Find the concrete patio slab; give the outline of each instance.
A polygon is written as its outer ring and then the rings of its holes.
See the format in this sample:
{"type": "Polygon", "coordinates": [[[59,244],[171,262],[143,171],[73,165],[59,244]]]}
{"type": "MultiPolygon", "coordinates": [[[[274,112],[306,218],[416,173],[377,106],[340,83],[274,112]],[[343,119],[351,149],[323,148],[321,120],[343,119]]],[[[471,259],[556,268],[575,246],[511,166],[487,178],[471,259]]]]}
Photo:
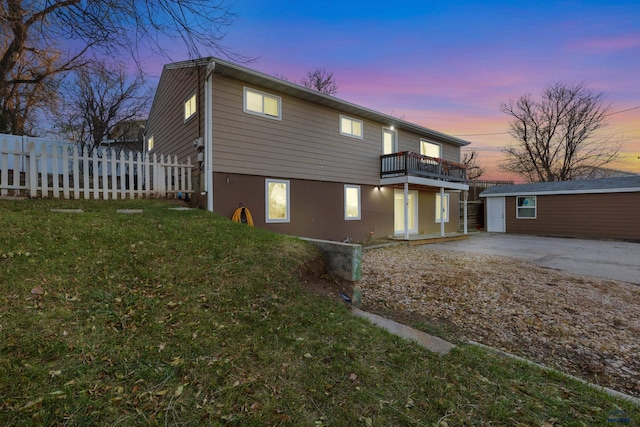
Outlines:
{"type": "Polygon", "coordinates": [[[495,233],[483,233],[473,233],[467,241],[445,242],[437,245],[440,249],[475,252],[484,254],[518,258],[528,260],[539,266],[556,269],[575,274],[623,281],[640,285],[640,243],[618,241],[594,240],[495,233]]]}

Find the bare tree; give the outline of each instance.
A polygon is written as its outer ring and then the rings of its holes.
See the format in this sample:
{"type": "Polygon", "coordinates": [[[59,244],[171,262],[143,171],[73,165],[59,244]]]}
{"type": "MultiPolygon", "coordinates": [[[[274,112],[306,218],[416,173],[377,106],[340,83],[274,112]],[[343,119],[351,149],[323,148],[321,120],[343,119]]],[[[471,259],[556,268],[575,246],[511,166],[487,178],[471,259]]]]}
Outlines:
{"type": "Polygon", "coordinates": [[[228,57],[233,55],[220,44],[226,29],[235,18],[225,0],[150,0],[138,1],[116,0],[52,0],[48,1],[18,0],[7,0],[0,3],[0,98],[4,106],[11,108],[10,97],[15,97],[17,88],[22,93],[33,92],[36,87],[46,81],[51,82],[54,77],[83,66],[90,57],[121,58],[123,54],[130,55],[138,63],[138,50],[162,52],[167,40],[182,40],[191,57],[197,57],[204,53],[221,53],[228,57]]]}
{"type": "Polygon", "coordinates": [[[477,151],[473,150],[472,151],[463,153],[462,164],[466,166],[466,176],[467,180],[474,180],[479,178],[483,175],[485,171],[480,165],[478,159],[479,156],[477,151]]]}
{"type": "Polygon", "coordinates": [[[589,177],[589,173],[615,160],[618,156],[622,143],[614,141],[612,137],[599,136],[597,132],[606,126],[606,118],[610,108],[605,102],[604,94],[591,92],[582,84],[573,84],[556,83],[543,91],[539,100],[533,99],[530,94],[501,105],[501,111],[511,117],[510,132],[516,143],[502,150],[507,159],[500,165],[502,170],[520,175],[530,182],[571,180],[580,177],[589,177]]]}
{"type": "MultiPolygon", "coordinates": [[[[53,64],[59,60],[60,52],[50,48],[46,55],[36,55],[33,51],[28,50],[18,57],[12,69],[0,83],[0,132],[19,134],[34,134],[37,127],[36,119],[40,112],[56,109],[58,78],[48,77],[39,77],[47,74],[53,64]]],[[[0,25],[0,51],[4,51],[9,47],[11,32],[9,28],[0,25]]]]}
{"type": "Polygon", "coordinates": [[[21,135],[37,135],[42,129],[37,120],[44,116],[47,112],[55,110],[58,104],[58,79],[45,79],[39,82],[31,84],[14,83],[6,86],[3,96],[0,96],[0,132],[21,135]]]}
{"type": "Polygon", "coordinates": [[[61,135],[80,144],[81,148],[87,146],[91,149],[102,144],[109,138],[115,126],[123,122],[139,120],[146,111],[151,97],[150,91],[146,86],[143,76],[139,74],[133,78],[128,78],[124,66],[114,65],[108,66],[103,63],[96,63],[78,70],[74,74],[72,84],[67,85],[64,93],[65,103],[67,107],[57,119],[56,127],[61,135]]]}
{"type": "Polygon", "coordinates": [[[338,87],[336,83],[332,72],[328,72],[324,69],[317,69],[312,72],[307,72],[307,75],[300,82],[301,85],[307,88],[323,94],[334,96],[333,95],[337,94],[338,87]]]}
{"type": "Polygon", "coordinates": [[[283,75],[276,72],[276,73],[273,74],[273,77],[278,78],[278,79],[283,80],[288,82],[290,80],[285,76],[283,75]]]}

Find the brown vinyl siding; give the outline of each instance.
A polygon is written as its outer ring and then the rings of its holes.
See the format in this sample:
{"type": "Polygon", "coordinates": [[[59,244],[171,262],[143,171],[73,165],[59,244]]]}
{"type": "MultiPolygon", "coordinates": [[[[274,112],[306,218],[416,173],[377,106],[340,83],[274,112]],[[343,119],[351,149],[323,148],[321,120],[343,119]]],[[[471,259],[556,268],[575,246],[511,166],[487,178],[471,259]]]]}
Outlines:
{"type": "MultiPolygon", "coordinates": [[[[259,86],[249,85],[216,75],[214,82],[213,105],[213,124],[214,134],[213,163],[214,171],[328,181],[359,184],[375,185],[379,184],[380,164],[379,157],[382,151],[382,127],[390,125],[363,119],[363,139],[340,135],[340,112],[302,100],[270,91],[259,86]],[[243,113],[243,86],[282,97],[282,121],[243,113]]],[[[420,136],[400,131],[398,137],[400,150],[419,151],[420,136]]],[[[459,161],[459,148],[443,144],[443,151],[454,161],[459,161]]],[[[359,116],[343,115],[361,120],[359,116]]]]}
{"type": "MultiPolygon", "coordinates": [[[[373,229],[374,237],[385,237],[394,234],[394,192],[392,187],[383,187],[377,190],[375,186],[360,185],[361,201],[361,220],[344,220],[344,183],[290,179],[290,223],[265,223],[265,179],[274,177],[225,173],[214,173],[214,210],[229,219],[240,204],[249,209],[256,226],[291,235],[340,241],[349,236],[354,242],[365,242],[369,237],[369,232],[373,229]]],[[[420,191],[418,197],[418,225],[420,234],[439,233],[441,224],[435,222],[435,193],[420,191]]],[[[450,197],[450,221],[445,224],[445,232],[456,232],[458,228],[458,205],[459,193],[448,193],[450,197]]]]}
{"type": "Polygon", "coordinates": [[[348,236],[354,241],[364,242],[369,236],[369,232],[373,228],[376,235],[385,236],[393,233],[393,191],[378,191],[374,186],[361,185],[361,220],[344,220],[344,184],[340,183],[290,179],[290,223],[265,223],[265,181],[267,177],[261,176],[220,173],[214,173],[214,210],[229,219],[240,203],[250,210],[256,227],[264,228],[277,232],[297,236],[341,241],[348,236]]]}
{"type": "Polygon", "coordinates": [[[560,236],[636,240],[640,241],[640,192],[630,193],[621,192],[617,193],[551,195],[537,195],[537,219],[516,219],[516,197],[505,197],[506,232],[513,233],[560,236]]]}
{"type": "MultiPolygon", "coordinates": [[[[440,223],[435,220],[436,211],[435,207],[436,199],[436,195],[440,193],[420,191],[418,196],[419,200],[419,218],[418,229],[420,234],[431,234],[440,232],[440,223]]],[[[449,221],[445,223],[445,233],[453,233],[458,231],[459,213],[459,197],[460,193],[451,193],[445,192],[449,197],[449,221]]]]}

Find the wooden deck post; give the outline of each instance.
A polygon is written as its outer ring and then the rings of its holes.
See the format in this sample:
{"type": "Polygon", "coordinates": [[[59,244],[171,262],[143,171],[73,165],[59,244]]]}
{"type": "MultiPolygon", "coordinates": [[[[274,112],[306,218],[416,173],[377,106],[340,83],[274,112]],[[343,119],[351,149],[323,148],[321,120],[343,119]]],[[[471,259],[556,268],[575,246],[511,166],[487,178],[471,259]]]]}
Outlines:
{"type": "Polygon", "coordinates": [[[464,235],[468,234],[468,223],[467,219],[468,207],[468,191],[464,191],[464,220],[463,218],[464,226],[464,235]]]}

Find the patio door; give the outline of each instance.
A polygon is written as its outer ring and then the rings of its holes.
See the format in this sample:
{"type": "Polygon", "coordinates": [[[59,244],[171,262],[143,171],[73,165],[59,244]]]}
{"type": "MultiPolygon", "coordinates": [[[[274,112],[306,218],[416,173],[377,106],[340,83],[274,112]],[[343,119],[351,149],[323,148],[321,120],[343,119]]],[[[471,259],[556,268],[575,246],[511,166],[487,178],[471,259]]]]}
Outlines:
{"type": "Polygon", "coordinates": [[[487,216],[486,220],[487,224],[487,232],[505,232],[505,197],[486,197],[487,216]]]}
{"type": "MultiPolygon", "coordinates": [[[[394,234],[403,234],[405,230],[404,229],[404,191],[396,189],[394,191],[394,234]]],[[[408,229],[409,233],[417,233],[418,227],[418,192],[414,190],[408,191],[408,229]]]]}

